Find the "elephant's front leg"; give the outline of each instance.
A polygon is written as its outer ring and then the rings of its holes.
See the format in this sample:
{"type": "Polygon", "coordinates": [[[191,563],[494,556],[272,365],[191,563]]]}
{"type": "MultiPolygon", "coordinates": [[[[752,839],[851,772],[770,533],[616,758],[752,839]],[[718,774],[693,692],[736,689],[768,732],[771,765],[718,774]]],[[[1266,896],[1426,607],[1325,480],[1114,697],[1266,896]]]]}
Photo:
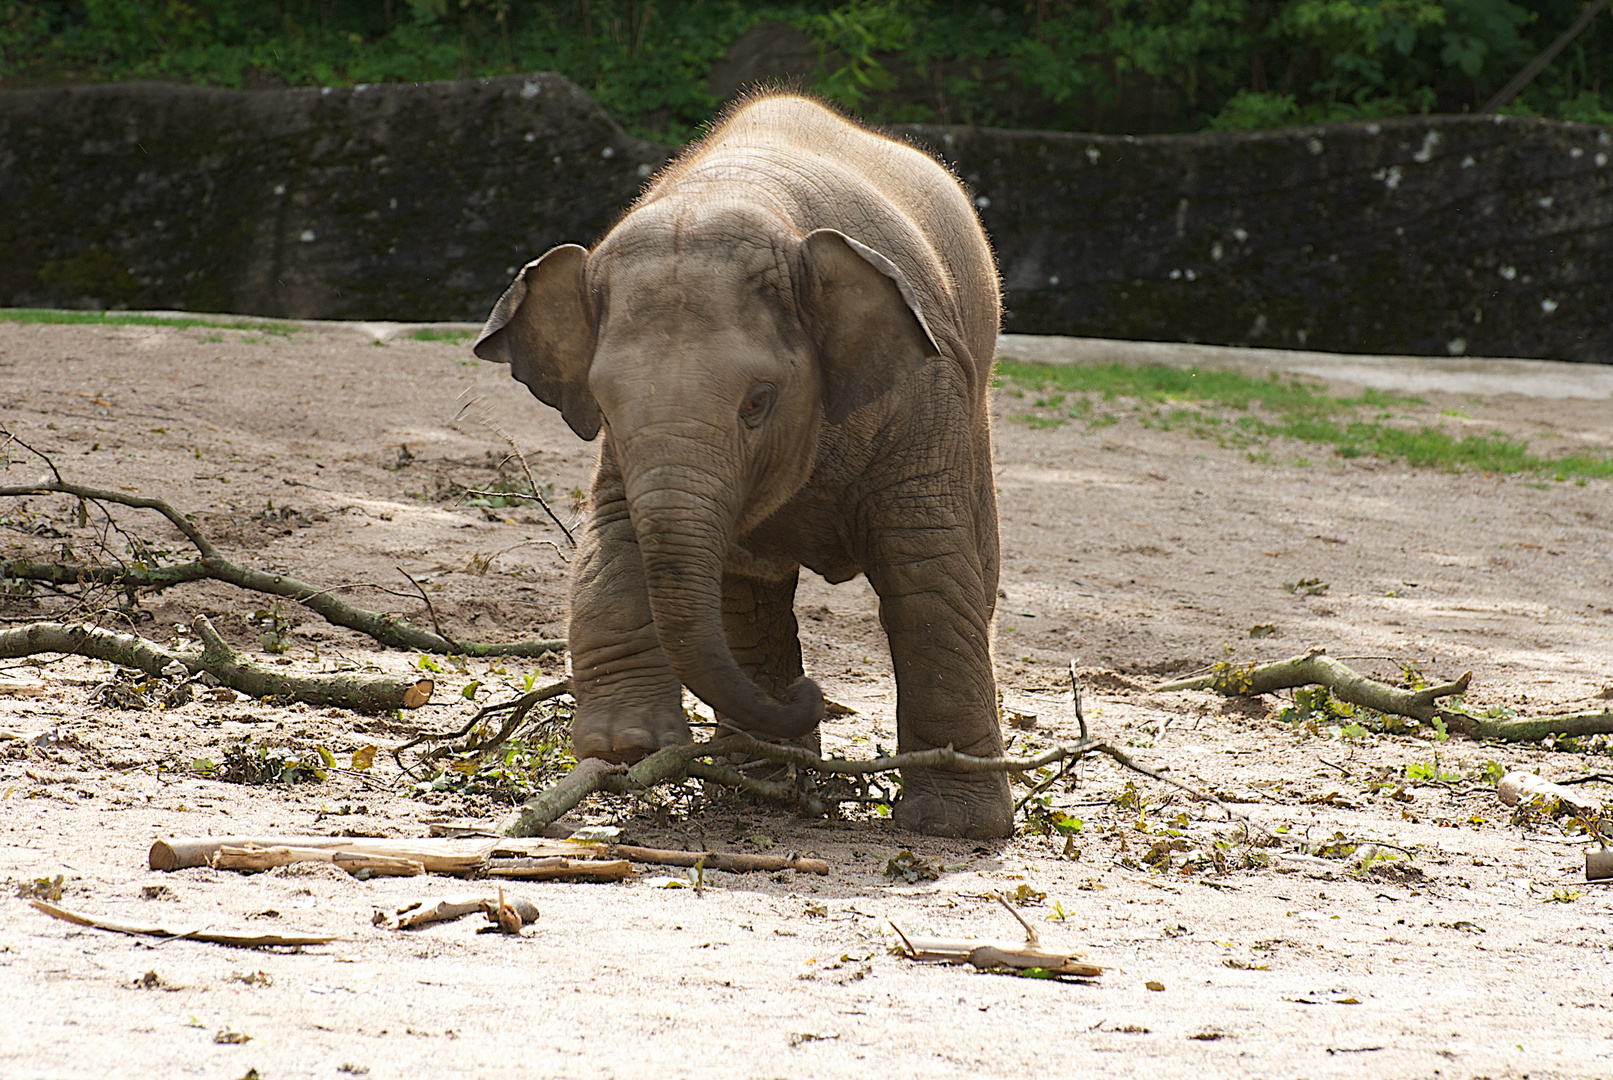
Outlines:
{"type": "MultiPolygon", "coordinates": [[[[950,745],[960,752],[977,756],[999,756],[1003,749],[989,641],[996,586],[995,553],[977,550],[977,531],[966,521],[934,521],[877,530],[871,541],[867,574],[880,599],[880,617],[889,639],[898,691],[897,716],[899,750],[909,752],[950,745]]],[[[903,770],[903,793],[893,816],[902,827],[933,835],[985,838],[1010,836],[1013,831],[1012,801],[1004,774],[967,775],[926,769],[903,770]]]]}
{"type": "Polygon", "coordinates": [[[681,685],[662,652],[650,612],[640,552],[629,514],[621,476],[610,446],[606,440],[592,487],[591,512],[581,534],[572,578],[569,633],[575,712],[572,729],[575,756],[619,761],[633,761],[663,747],[692,741],[682,705],[681,685]]]}

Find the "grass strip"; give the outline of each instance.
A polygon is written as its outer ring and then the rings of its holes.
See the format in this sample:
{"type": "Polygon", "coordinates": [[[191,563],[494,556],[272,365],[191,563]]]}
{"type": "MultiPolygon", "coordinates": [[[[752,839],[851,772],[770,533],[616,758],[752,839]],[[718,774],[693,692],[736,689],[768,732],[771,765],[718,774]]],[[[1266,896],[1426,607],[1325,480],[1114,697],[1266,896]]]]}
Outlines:
{"type": "Polygon", "coordinates": [[[1270,371],[1264,377],[1233,371],[1113,363],[1068,365],[1024,364],[1006,358],[997,365],[997,384],[1018,398],[1034,395],[1028,404],[1035,410],[1010,417],[1033,428],[1054,428],[1076,418],[1095,428],[1117,423],[1129,412],[1145,427],[1161,430],[1184,429],[1225,446],[1246,450],[1252,460],[1271,460],[1260,448],[1278,437],[1329,448],[1344,458],[1367,456],[1453,472],[1476,471],[1505,474],[1531,472],[1560,481],[1613,478],[1613,453],[1581,452],[1545,459],[1531,451],[1526,441],[1500,433],[1454,435],[1394,411],[1427,403],[1418,397],[1371,389],[1349,396],[1329,394],[1323,383],[1270,371]]]}
{"type": "Polygon", "coordinates": [[[162,326],[179,329],[198,327],[260,332],[289,336],[297,331],[298,327],[289,323],[239,320],[223,321],[218,319],[110,311],[11,308],[0,308],[0,320],[30,324],[38,324],[162,326]]]}

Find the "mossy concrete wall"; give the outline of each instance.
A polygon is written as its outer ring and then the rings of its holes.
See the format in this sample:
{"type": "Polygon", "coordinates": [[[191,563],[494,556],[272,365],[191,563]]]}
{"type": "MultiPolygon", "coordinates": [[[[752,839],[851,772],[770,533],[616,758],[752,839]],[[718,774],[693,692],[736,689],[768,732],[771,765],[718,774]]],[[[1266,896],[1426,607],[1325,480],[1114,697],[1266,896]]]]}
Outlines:
{"type": "Polygon", "coordinates": [[[670,150],[631,138],[575,85],[553,74],[446,83],[242,92],[160,83],[0,91],[0,305],[188,309],[293,317],[434,320],[483,318],[518,266],[554,244],[602,235],[670,150]]]}
{"type": "Polygon", "coordinates": [[[1460,354],[1613,362],[1613,128],[1526,119],[1446,116],[1247,133],[1125,137],[931,128],[907,129],[952,162],[971,190],[998,252],[1012,331],[1371,353],[1460,354]]]}
{"type": "MultiPolygon", "coordinates": [[[[949,160],[968,185],[998,252],[1012,331],[1393,353],[1502,355],[1613,362],[1613,133],[1606,128],[1518,119],[1437,117],[1242,134],[1124,137],[922,126],[898,130],[949,160]]],[[[574,85],[555,75],[533,75],[451,83],[245,93],[156,83],[0,91],[0,305],[194,309],[298,317],[434,320],[483,318],[516,266],[561,241],[592,242],[606,229],[672,149],[631,138],[574,85]]]]}

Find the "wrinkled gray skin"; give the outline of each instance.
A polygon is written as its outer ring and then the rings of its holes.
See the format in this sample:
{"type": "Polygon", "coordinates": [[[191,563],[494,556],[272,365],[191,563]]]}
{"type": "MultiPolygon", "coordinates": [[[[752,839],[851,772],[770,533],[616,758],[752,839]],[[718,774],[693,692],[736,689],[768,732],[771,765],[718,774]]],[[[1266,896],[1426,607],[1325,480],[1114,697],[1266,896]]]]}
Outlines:
{"type": "MultiPolygon", "coordinates": [[[[691,738],[681,705],[681,683],[728,720],[759,735],[788,740],[813,733],[823,714],[823,694],[804,675],[792,602],[801,565],[836,583],[864,573],[877,593],[897,677],[899,747],[903,752],[947,745],[976,756],[1002,752],[989,641],[1000,569],[987,390],[1000,315],[994,261],[970,203],[951,174],[924,154],[870,133],[803,97],[772,96],[748,101],[702,143],[674,163],[592,251],[566,244],[526,266],[496,307],[474,349],[481,358],[503,362],[585,440],[604,435],[572,582],[570,627],[577,755],[628,761],[691,738]]],[[[1013,831],[1007,779],[908,770],[895,818],[904,827],[931,834],[993,838],[1013,831]]]]}

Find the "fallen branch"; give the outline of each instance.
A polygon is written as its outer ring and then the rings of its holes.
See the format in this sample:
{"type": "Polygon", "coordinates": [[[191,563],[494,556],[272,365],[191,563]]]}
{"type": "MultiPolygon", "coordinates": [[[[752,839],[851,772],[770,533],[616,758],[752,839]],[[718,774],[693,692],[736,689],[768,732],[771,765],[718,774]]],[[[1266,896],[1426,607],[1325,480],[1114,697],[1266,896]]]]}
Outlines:
{"type": "Polygon", "coordinates": [[[202,652],[175,652],[138,635],[117,633],[90,626],[43,622],[0,630],[0,659],[11,659],[43,653],[67,653],[110,662],[160,678],[177,664],[191,677],[205,672],[230,688],[253,697],[284,697],[318,706],[332,706],[368,713],[387,712],[402,708],[417,708],[429,699],[434,686],[431,680],[354,674],[295,675],[269,670],[237,658],[204,615],[197,617],[192,627],[203,644],[202,652]]]}
{"type": "Polygon", "coordinates": [[[59,587],[101,584],[126,590],[143,589],[158,591],[199,580],[215,580],[253,591],[282,597],[302,604],[332,623],[364,633],[385,646],[407,650],[481,657],[507,656],[533,658],[566,649],[566,640],[538,638],[506,643],[457,642],[440,633],[417,628],[394,615],[355,607],[337,598],[334,593],[353,586],[320,589],[292,577],[243,567],[223,557],[195,523],[164,500],[58,481],[35,485],[0,487],[0,497],[57,494],[158,512],[180,530],[199,552],[201,559],[158,568],[137,564],[121,568],[14,560],[0,562],[0,577],[39,582],[59,587]]]}
{"type": "Polygon", "coordinates": [[[468,736],[484,718],[504,712],[508,712],[498,731],[487,737],[468,744],[455,747],[439,746],[421,757],[422,761],[457,753],[486,753],[503,745],[514,733],[535,705],[570,692],[570,680],[561,680],[508,701],[483,707],[461,728],[452,732],[433,732],[423,733],[392,748],[392,755],[402,771],[413,776],[412,770],[403,763],[401,755],[406,750],[426,742],[448,743],[468,736]]]}
{"type": "Polygon", "coordinates": [[[615,880],[632,875],[630,863],[691,867],[697,865],[733,873],[795,871],[827,875],[830,865],[822,859],[718,852],[693,852],[578,840],[494,838],[373,838],[298,836],[217,836],[158,839],[148,854],[150,869],[167,872],[200,866],[251,871],[297,862],[328,862],[349,870],[361,869],[371,859],[378,873],[391,872],[382,866],[417,867],[409,872],[540,879],[572,877],[596,880],[615,880]]]}
{"type": "Polygon", "coordinates": [[[29,901],[34,908],[52,917],[83,926],[130,935],[180,938],[243,947],[297,946],[325,944],[339,939],[337,935],[306,935],[265,933],[253,931],[221,931],[198,927],[173,927],[160,925],[138,924],[75,912],[38,899],[29,901]]]}
{"type": "Polygon", "coordinates": [[[908,958],[916,961],[958,964],[966,963],[981,969],[1043,970],[1055,974],[1097,978],[1103,973],[1102,967],[1089,963],[1081,953],[1044,950],[1040,946],[1038,932],[1012,905],[1003,894],[994,892],[993,896],[1025,930],[1026,940],[1023,944],[996,941],[923,937],[908,935],[892,921],[891,926],[901,940],[908,958]]]}
{"type": "Polygon", "coordinates": [[[1405,716],[1427,723],[1443,721],[1449,732],[1475,740],[1530,742],[1553,736],[1563,737],[1613,733],[1613,711],[1518,719],[1488,719],[1439,705],[1438,699],[1464,693],[1472,680],[1470,671],[1451,683],[1415,690],[1403,689],[1366,677],[1318,649],[1308,653],[1261,665],[1238,666],[1220,663],[1212,673],[1166,683],[1154,689],[1160,692],[1200,689],[1213,690],[1226,696],[1253,696],[1312,685],[1325,686],[1336,699],[1387,714],[1405,716]]]}
{"type": "Polygon", "coordinates": [[[966,773],[1022,773],[1092,753],[1102,753],[1124,767],[1184,791],[1223,810],[1230,817],[1243,817],[1216,797],[1139,764],[1123,752],[1102,741],[1089,739],[1059,746],[1029,757],[975,757],[944,747],[885,756],[867,760],[826,759],[804,748],[763,742],[739,731],[705,743],[665,748],[645,758],[629,769],[589,757],[556,783],[526,802],[504,831],[511,837],[541,836],[546,828],[593,793],[629,794],[658,784],[693,776],[781,801],[816,817],[827,813],[833,796],[819,796],[809,786],[780,781],[756,781],[727,766],[699,760],[739,752],[826,776],[855,776],[917,768],[966,773]]]}

